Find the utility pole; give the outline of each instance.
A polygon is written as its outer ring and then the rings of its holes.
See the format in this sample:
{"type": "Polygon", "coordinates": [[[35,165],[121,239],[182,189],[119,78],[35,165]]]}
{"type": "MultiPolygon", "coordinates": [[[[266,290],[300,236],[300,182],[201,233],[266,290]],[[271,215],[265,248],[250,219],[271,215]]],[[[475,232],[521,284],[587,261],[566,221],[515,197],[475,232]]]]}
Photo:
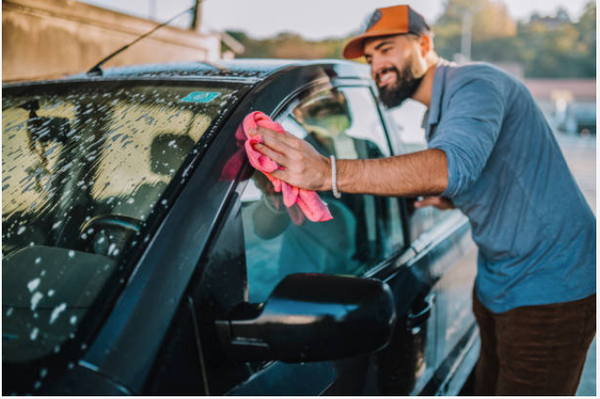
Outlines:
{"type": "Polygon", "coordinates": [[[463,62],[467,62],[471,61],[471,46],[472,36],[473,16],[470,12],[466,12],[463,17],[462,25],[461,48],[461,53],[463,62]]]}

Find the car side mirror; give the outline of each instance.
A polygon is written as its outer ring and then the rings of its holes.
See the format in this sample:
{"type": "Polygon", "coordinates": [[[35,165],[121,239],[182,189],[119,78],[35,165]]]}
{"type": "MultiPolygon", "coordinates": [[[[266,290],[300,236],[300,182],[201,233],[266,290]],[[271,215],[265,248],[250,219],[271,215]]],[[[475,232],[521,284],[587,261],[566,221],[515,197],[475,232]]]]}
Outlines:
{"type": "Polygon", "coordinates": [[[227,320],[215,321],[219,336],[231,358],[237,361],[260,361],[279,360],[289,363],[335,360],[372,352],[382,349],[389,343],[396,320],[395,306],[390,288],[383,281],[353,277],[318,274],[291,274],[280,282],[266,302],[259,304],[242,304],[234,309],[227,320]]]}

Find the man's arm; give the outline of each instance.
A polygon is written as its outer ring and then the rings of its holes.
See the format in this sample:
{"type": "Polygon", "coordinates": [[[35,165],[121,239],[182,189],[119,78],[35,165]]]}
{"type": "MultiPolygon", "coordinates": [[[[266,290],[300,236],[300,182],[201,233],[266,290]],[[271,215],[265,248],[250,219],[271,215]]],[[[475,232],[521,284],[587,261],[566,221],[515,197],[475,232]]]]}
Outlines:
{"type": "Polygon", "coordinates": [[[389,158],[360,160],[337,160],[337,182],[338,190],[343,192],[393,196],[406,196],[411,197],[431,195],[438,195],[445,190],[448,182],[447,171],[447,163],[445,153],[440,150],[434,149],[389,158]]]}
{"type": "MultiPolygon", "coordinates": [[[[395,196],[415,196],[440,194],[447,188],[448,180],[446,155],[443,150],[432,149],[415,153],[387,158],[363,160],[337,160],[337,187],[340,192],[395,196]]],[[[289,134],[282,134],[260,127],[257,132],[263,137],[264,143],[254,146],[258,151],[269,157],[282,166],[285,170],[276,170],[272,175],[292,185],[309,190],[324,191],[332,189],[330,159],[321,155],[308,143],[289,134]]]]}

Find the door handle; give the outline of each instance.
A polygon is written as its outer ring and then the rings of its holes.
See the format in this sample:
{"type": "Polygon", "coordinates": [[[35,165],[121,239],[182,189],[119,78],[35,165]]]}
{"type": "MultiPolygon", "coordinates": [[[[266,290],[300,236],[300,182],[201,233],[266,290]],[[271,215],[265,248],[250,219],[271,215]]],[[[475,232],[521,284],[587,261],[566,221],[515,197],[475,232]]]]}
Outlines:
{"type": "Polygon", "coordinates": [[[410,311],[407,317],[407,327],[410,329],[414,328],[420,325],[426,321],[429,317],[435,300],[435,294],[430,294],[424,299],[423,304],[424,302],[424,307],[416,314],[410,311]]]}

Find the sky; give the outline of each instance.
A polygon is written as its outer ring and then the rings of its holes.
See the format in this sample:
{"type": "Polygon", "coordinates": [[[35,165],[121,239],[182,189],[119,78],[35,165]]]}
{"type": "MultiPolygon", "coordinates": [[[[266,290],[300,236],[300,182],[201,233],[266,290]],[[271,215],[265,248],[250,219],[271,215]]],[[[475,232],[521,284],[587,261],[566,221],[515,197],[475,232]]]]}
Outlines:
{"type": "MultiPolygon", "coordinates": [[[[299,33],[305,38],[313,40],[344,37],[362,27],[365,21],[377,7],[384,7],[399,4],[408,4],[423,15],[428,22],[434,22],[442,13],[445,1],[440,0],[265,0],[203,0],[202,30],[240,30],[255,38],[263,38],[273,36],[283,31],[299,33]]],[[[88,3],[146,18],[153,14],[157,21],[165,21],[193,4],[193,0],[82,0],[88,3]]],[[[502,0],[507,4],[510,15],[519,20],[527,19],[535,11],[543,15],[554,15],[557,8],[561,6],[567,10],[572,19],[577,20],[583,12],[587,0],[502,0]]],[[[181,24],[189,23],[189,19],[182,17],[181,24]]]]}

